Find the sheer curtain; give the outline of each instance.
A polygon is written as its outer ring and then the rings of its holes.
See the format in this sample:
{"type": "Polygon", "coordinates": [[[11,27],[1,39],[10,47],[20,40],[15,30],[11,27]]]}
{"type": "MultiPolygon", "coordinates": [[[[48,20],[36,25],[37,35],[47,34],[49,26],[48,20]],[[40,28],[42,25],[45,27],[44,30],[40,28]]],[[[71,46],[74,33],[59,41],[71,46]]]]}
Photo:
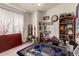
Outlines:
{"type": "Polygon", "coordinates": [[[9,34],[18,33],[22,33],[23,31],[23,20],[24,18],[22,14],[17,14],[19,13],[12,12],[8,10],[0,8],[0,35],[9,34]]]}

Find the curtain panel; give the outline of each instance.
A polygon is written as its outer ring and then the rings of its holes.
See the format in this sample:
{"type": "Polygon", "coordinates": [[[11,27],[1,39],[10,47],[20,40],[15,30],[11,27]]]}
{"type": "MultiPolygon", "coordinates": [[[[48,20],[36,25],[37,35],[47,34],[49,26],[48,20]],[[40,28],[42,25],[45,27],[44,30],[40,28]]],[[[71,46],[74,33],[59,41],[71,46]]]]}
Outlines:
{"type": "Polygon", "coordinates": [[[0,9],[0,35],[10,34],[17,33],[22,33],[23,31],[23,22],[24,18],[22,14],[19,14],[5,9],[1,8],[0,9]]]}

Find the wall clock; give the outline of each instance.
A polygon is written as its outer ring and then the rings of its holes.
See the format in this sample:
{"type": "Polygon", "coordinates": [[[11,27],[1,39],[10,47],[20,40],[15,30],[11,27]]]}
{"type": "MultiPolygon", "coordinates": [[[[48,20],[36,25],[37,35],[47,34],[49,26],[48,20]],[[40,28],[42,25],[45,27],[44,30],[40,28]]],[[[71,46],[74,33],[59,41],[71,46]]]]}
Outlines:
{"type": "Polygon", "coordinates": [[[59,16],[55,15],[51,17],[52,22],[56,22],[58,19],[58,17],[59,16]]]}

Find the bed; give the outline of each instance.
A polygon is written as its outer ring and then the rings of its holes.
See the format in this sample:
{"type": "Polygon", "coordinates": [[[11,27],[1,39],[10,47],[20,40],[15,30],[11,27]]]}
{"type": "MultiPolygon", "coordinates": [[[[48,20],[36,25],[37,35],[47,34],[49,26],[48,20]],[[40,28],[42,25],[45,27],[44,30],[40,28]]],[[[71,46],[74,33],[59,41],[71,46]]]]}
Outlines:
{"type": "Polygon", "coordinates": [[[49,44],[45,43],[35,43],[37,44],[33,44],[18,51],[17,54],[20,56],[73,56],[73,53],[68,51],[64,48],[62,47],[49,44]]]}

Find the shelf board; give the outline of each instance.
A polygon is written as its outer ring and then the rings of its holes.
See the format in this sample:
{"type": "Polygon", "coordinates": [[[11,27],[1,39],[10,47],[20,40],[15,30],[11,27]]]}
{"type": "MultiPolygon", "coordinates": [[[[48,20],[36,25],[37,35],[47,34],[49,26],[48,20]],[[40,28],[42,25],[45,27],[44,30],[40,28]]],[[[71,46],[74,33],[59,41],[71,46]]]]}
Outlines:
{"type": "Polygon", "coordinates": [[[68,31],[65,29],[61,30],[63,29],[58,29],[61,31],[68,31]]]}
{"type": "Polygon", "coordinates": [[[73,16],[64,16],[66,17],[61,17],[58,19],[66,19],[70,18],[71,20],[71,18],[75,19],[75,17],[73,16]]]}
{"type": "Polygon", "coordinates": [[[58,23],[61,25],[66,25],[66,23],[58,23]]]}
{"type": "Polygon", "coordinates": [[[59,22],[59,35],[60,39],[65,40],[70,40],[67,38],[72,37],[74,37],[74,32],[70,33],[69,35],[68,32],[69,34],[68,30],[72,30],[73,31],[74,27],[75,17],[73,16],[65,16],[58,18],[60,19],[59,22]],[[68,27],[71,26],[73,27],[68,27]]]}
{"type": "Polygon", "coordinates": [[[69,36],[74,36],[74,34],[66,34],[69,36]]]}
{"type": "Polygon", "coordinates": [[[65,34],[59,34],[59,36],[68,36],[65,34]]]}
{"type": "Polygon", "coordinates": [[[69,18],[76,18],[73,16],[66,16],[69,18]]]}

